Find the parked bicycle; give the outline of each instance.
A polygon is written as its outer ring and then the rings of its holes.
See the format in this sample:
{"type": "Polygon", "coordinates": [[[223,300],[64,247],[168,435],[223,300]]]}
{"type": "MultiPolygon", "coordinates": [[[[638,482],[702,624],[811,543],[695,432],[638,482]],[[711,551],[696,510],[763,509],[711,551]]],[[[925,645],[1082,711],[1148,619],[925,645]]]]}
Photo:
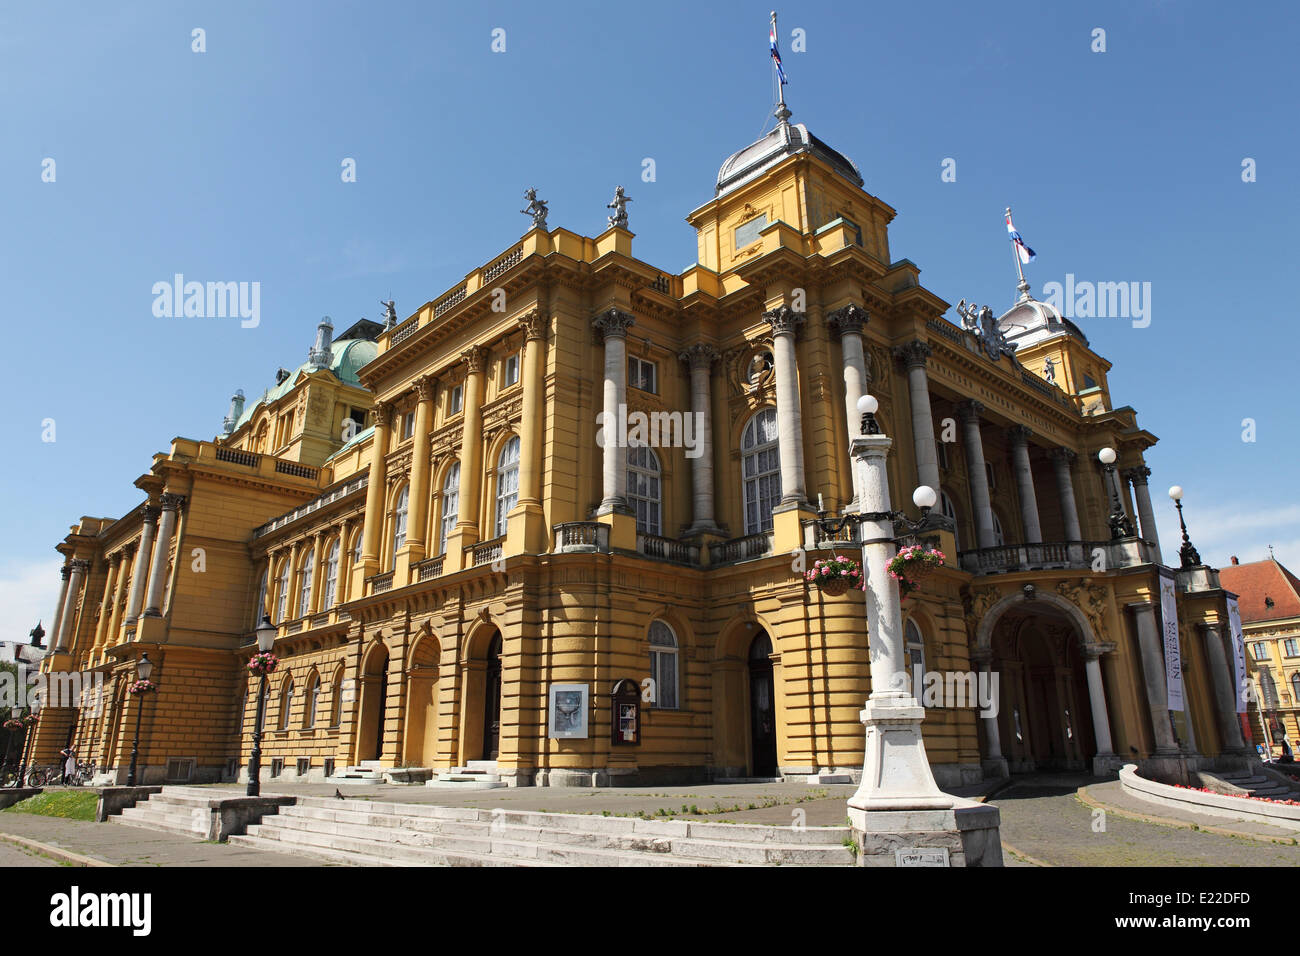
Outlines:
{"type": "Polygon", "coordinates": [[[72,774],[67,774],[63,763],[31,768],[27,776],[27,786],[32,787],[67,786],[83,786],[89,783],[95,772],[95,765],[78,761],[72,774]]]}
{"type": "Polygon", "coordinates": [[[0,764],[0,788],[9,788],[16,787],[19,783],[19,777],[20,765],[15,762],[0,764]]]}

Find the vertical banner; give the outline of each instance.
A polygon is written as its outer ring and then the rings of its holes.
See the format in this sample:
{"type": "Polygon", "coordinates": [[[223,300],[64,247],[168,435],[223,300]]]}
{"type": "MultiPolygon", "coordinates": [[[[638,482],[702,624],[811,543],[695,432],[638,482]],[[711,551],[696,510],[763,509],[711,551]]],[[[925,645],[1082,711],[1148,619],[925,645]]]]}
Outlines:
{"type": "Polygon", "coordinates": [[[1236,713],[1241,714],[1247,713],[1247,705],[1249,682],[1244,647],[1244,637],[1237,598],[1228,598],[1227,603],[1230,633],[1232,644],[1235,683],[1236,713]]]}
{"type": "Polygon", "coordinates": [[[1160,579],[1160,600],[1166,674],[1168,706],[1170,710],[1181,711],[1185,709],[1183,689],[1175,585],[1172,575],[1167,577],[1162,575],[1160,579]]]}

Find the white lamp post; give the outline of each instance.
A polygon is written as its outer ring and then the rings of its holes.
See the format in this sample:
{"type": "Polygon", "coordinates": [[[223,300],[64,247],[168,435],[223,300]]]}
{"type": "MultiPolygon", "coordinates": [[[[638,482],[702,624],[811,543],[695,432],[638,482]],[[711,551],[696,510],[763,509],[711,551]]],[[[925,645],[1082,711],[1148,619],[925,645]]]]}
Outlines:
{"type": "Polygon", "coordinates": [[[1202,564],[1201,558],[1197,550],[1190,541],[1187,529],[1184,521],[1181,502],[1183,495],[1183,490],[1181,486],[1175,485],[1168,490],[1169,497],[1175,502],[1179,517],[1182,536],[1182,544],[1180,548],[1180,562],[1181,570],[1189,570],[1202,564]]]}
{"type": "Polygon", "coordinates": [[[1122,504],[1118,477],[1115,466],[1117,455],[1116,450],[1108,446],[1100,449],[1097,456],[1103,467],[1110,497],[1110,514],[1108,518],[1112,540],[1135,536],[1133,526],[1122,504]]]}

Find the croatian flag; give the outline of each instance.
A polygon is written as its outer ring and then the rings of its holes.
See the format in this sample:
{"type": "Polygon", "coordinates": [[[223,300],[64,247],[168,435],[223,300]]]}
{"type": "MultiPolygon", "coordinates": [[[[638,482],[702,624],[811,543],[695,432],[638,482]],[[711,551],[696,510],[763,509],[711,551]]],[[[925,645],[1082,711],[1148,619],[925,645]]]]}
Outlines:
{"type": "Polygon", "coordinates": [[[783,69],[782,63],[777,44],[776,21],[775,13],[773,13],[771,21],[769,34],[771,55],[775,64],[779,79],[781,85],[787,85],[787,79],[783,69]]]}
{"type": "Polygon", "coordinates": [[[1014,243],[1019,259],[1022,264],[1027,264],[1036,258],[1034,251],[1029,247],[1025,243],[1013,224],[1010,211],[1008,210],[1005,216],[1006,225],[1008,230],[1011,241],[1014,243]]]}

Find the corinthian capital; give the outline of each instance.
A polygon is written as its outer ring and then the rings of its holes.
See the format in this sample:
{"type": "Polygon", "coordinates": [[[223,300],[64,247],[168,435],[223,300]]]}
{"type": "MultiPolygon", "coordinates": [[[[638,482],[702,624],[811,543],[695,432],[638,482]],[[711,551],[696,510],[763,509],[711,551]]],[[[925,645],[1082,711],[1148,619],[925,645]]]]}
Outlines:
{"type": "Polygon", "coordinates": [[[986,408],[983,404],[974,400],[967,400],[958,404],[957,407],[959,418],[965,423],[973,421],[978,421],[979,417],[986,408]]]}
{"type": "Polygon", "coordinates": [[[698,343],[678,352],[679,360],[686,362],[691,370],[704,369],[709,369],[720,357],[718,350],[708,343],[698,343]]]}
{"type": "Polygon", "coordinates": [[[416,395],[418,401],[431,401],[433,397],[435,389],[435,377],[427,375],[416,379],[414,383],[416,395]]]}
{"type": "Polygon", "coordinates": [[[1151,470],[1146,465],[1140,465],[1124,470],[1121,474],[1134,485],[1146,485],[1151,474],[1151,470]]]}
{"type": "Polygon", "coordinates": [[[186,496],[170,493],[161,494],[160,503],[162,511],[177,511],[182,507],[186,499],[186,496]]]}
{"type": "Polygon", "coordinates": [[[788,306],[783,305],[775,309],[764,312],[762,317],[769,323],[774,335],[788,334],[793,336],[797,333],[798,329],[805,321],[806,317],[804,313],[794,311],[788,306]]]}
{"type": "Polygon", "coordinates": [[[869,314],[866,309],[854,304],[850,304],[827,314],[828,323],[832,329],[837,331],[842,335],[850,333],[860,333],[862,329],[869,321],[869,314]]]}
{"type": "Polygon", "coordinates": [[[1061,447],[1057,447],[1050,450],[1049,454],[1053,461],[1063,463],[1067,469],[1072,466],[1077,457],[1076,453],[1067,448],[1061,447]]]}
{"type": "Polygon", "coordinates": [[[900,346],[893,347],[892,355],[909,370],[915,368],[925,368],[929,357],[932,353],[932,349],[928,343],[918,339],[900,346]]]}
{"type": "Polygon", "coordinates": [[[73,559],[70,563],[70,567],[73,574],[79,574],[83,576],[89,571],[90,563],[87,559],[73,559]]]}
{"type": "Polygon", "coordinates": [[[478,346],[474,346],[461,353],[461,361],[465,366],[467,372],[471,374],[481,372],[484,366],[485,354],[485,350],[478,346]]]}
{"type": "Polygon", "coordinates": [[[630,327],[636,323],[633,316],[616,308],[610,308],[595,318],[592,323],[593,327],[599,331],[605,339],[616,338],[625,338],[630,327]]]}
{"type": "Polygon", "coordinates": [[[146,505],[142,510],[142,519],[144,524],[156,524],[160,516],[161,511],[157,506],[151,505],[146,505]]]}
{"type": "Polygon", "coordinates": [[[1025,445],[1033,433],[1028,427],[1021,425],[1015,425],[1008,429],[1007,434],[1013,446],[1025,445]]]}
{"type": "Polygon", "coordinates": [[[549,324],[547,318],[543,316],[540,310],[535,309],[520,317],[518,321],[520,326],[524,331],[525,341],[543,340],[546,338],[549,324]]]}

